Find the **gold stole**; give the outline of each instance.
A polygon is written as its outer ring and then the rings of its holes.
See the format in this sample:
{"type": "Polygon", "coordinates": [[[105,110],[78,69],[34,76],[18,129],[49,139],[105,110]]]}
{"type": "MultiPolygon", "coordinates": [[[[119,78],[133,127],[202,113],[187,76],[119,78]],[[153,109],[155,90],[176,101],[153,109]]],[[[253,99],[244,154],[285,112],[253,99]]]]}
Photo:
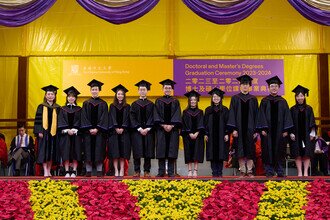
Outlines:
{"type": "MultiPolygon", "coordinates": [[[[57,117],[56,108],[53,109],[52,120],[51,130],[50,132],[52,136],[55,136],[56,135],[57,125],[57,117]]],[[[47,130],[48,128],[48,108],[47,106],[43,106],[43,114],[42,119],[43,125],[43,129],[47,130]]]]}

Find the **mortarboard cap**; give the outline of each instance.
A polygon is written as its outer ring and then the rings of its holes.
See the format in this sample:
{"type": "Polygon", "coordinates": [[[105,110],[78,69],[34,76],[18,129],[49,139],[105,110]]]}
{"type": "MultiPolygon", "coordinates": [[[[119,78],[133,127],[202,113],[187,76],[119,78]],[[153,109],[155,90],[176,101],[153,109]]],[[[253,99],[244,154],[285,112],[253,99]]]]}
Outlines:
{"type": "Polygon", "coordinates": [[[49,86],[42,87],[42,91],[43,90],[46,92],[50,92],[48,91],[55,92],[56,93],[58,89],[58,87],[51,85],[47,85],[49,86]]]}
{"type": "Polygon", "coordinates": [[[275,77],[272,77],[266,80],[266,81],[268,85],[275,84],[281,85],[282,83],[282,82],[279,78],[278,76],[273,76],[275,77]]]}
{"type": "Polygon", "coordinates": [[[251,85],[251,83],[253,79],[253,78],[248,75],[243,75],[241,76],[236,78],[240,83],[241,84],[246,84],[247,83],[251,85]]]}
{"type": "Polygon", "coordinates": [[[70,94],[68,93],[72,93],[76,96],[77,96],[81,93],[74,87],[72,86],[64,90],[64,94],[65,92],[68,96],[70,94]]]}
{"type": "Polygon", "coordinates": [[[91,87],[97,87],[95,86],[99,87],[100,92],[101,90],[102,85],[103,85],[105,84],[95,79],[94,79],[87,84],[87,85],[91,87]]]}
{"type": "Polygon", "coordinates": [[[143,80],[141,80],[141,81],[135,84],[135,86],[140,87],[146,87],[148,91],[149,89],[150,91],[150,87],[152,84],[147,81],[143,80]]]}
{"type": "Polygon", "coordinates": [[[120,84],[116,86],[117,87],[112,88],[112,91],[116,93],[117,93],[118,90],[121,90],[125,93],[129,91],[122,85],[120,84]]]}
{"type": "Polygon", "coordinates": [[[193,97],[193,96],[197,98],[198,100],[200,96],[200,94],[194,90],[191,90],[191,91],[184,94],[187,98],[193,97]]]}
{"type": "Polygon", "coordinates": [[[301,93],[307,96],[308,96],[309,91],[310,90],[300,85],[298,85],[291,91],[297,94],[301,93]]]}
{"type": "Polygon", "coordinates": [[[222,96],[226,93],[218,88],[213,88],[208,94],[212,95],[215,94],[216,94],[222,98],[224,97],[222,96]]]}
{"type": "Polygon", "coordinates": [[[170,79],[166,79],[160,82],[159,83],[164,86],[167,85],[171,85],[172,88],[174,88],[174,85],[177,83],[170,79]]]}

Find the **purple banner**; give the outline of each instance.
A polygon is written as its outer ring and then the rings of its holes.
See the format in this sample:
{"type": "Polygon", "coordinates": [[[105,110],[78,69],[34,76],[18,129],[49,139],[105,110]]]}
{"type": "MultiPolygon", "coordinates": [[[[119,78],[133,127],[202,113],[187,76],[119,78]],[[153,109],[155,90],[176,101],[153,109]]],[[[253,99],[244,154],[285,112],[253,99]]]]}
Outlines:
{"type": "MultiPolygon", "coordinates": [[[[182,96],[187,92],[193,89],[199,92],[202,96],[207,96],[207,93],[215,87],[217,87],[226,92],[225,96],[231,96],[240,92],[239,83],[236,78],[242,75],[247,74],[253,78],[251,90],[251,94],[258,96],[265,96],[269,94],[268,86],[265,80],[274,76],[277,75],[284,84],[284,64],[282,59],[230,59],[212,60],[190,59],[185,60],[174,60],[174,81],[178,84],[175,88],[175,96],[182,96]]],[[[279,91],[279,95],[284,95],[284,86],[282,85],[279,91]]]]}

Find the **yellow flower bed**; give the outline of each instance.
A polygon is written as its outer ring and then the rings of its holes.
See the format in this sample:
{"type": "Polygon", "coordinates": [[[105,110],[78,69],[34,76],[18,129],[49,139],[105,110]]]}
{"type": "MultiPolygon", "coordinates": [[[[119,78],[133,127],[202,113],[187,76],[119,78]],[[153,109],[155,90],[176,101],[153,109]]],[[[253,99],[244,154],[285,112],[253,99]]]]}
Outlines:
{"type": "Polygon", "coordinates": [[[273,181],[269,181],[265,183],[265,184],[268,189],[261,197],[260,201],[258,204],[259,207],[258,214],[256,218],[261,220],[268,219],[304,219],[305,214],[305,210],[302,209],[303,206],[307,204],[307,197],[308,191],[306,190],[306,186],[309,182],[293,181],[283,181],[279,182],[273,181]]]}
{"type": "Polygon", "coordinates": [[[34,219],[49,219],[53,220],[64,219],[86,219],[84,212],[84,208],[79,205],[78,196],[76,192],[77,186],[71,185],[71,183],[66,181],[56,181],[48,179],[41,181],[29,181],[29,188],[31,192],[30,202],[34,213],[34,219]]]}
{"type": "Polygon", "coordinates": [[[176,181],[160,180],[141,180],[137,181],[133,180],[124,180],[123,182],[127,184],[132,195],[138,198],[138,205],[141,209],[139,215],[141,219],[197,219],[199,213],[203,205],[203,199],[209,196],[212,190],[219,181],[209,181],[187,180],[176,181]]]}

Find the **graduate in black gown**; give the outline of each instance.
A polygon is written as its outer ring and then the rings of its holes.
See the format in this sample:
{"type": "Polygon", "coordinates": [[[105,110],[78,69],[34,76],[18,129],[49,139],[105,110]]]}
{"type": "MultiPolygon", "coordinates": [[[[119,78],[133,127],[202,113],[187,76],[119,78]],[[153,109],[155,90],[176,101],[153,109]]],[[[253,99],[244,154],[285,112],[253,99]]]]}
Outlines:
{"type": "Polygon", "coordinates": [[[211,98],[211,106],[207,107],[205,111],[204,122],[205,126],[206,154],[206,160],[211,162],[212,176],[215,177],[221,177],[223,168],[223,161],[228,160],[229,152],[229,132],[227,126],[228,119],[229,115],[229,111],[227,107],[222,105],[222,100],[225,93],[221,90],[217,88],[213,88],[209,93],[212,97],[211,98]]]}
{"type": "Polygon", "coordinates": [[[249,90],[252,84],[252,78],[246,74],[241,76],[236,79],[240,82],[240,93],[233,96],[232,95],[229,112],[228,126],[232,132],[233,139],[233,146],[235,150],[235,156],[238,158],[240,175],[242,177],[246,175],[253,178],[253,171],[254,161],[256,157],[255,144],[254,139],[257,135],[256,130],[256,121],[258,110],[258,102],[257,98],[249,93],[249,90]]]}
{"type": "Polygon", "coordinates": [[[67,94],[66,99],[66,106],[61,107],[58,118],[59,144],[60,154],[64,164],[66,175],[65,173],[65,177],[76,177],[77,173],[77,169],[78,163],[81,159],[82,135],[80,131],[81,117],[81,107],[77,105],[77,98],[80,93],[75,87],[71,86],[63,91],[67,94]],[[70,161],[72,164],[72,174],[69,169],[70,161]]]}
{"type": "Polygon", "coordinates": [[[130,133],[130,105],[126,103],[126,94],[128,91],[125,87],[120,84],[111,90],[115,93],[114,102],[110,105],[109,114],[109,158],[113,159],[113,164],[115,172],[115,176],[124,176],[124,168],[125,160],[129,160],[131,152],[130,133]],[[118,170],[118,161],[121,167],[118,170]]]}
{"type": "Polygon", "coordinates": [[[203,111],[198,108],[198,103],[200,95],[197,91],[192,90],[184,95],[188,98],[188,104],[187,108],[183,111],[182,120],[182,129],[181,134],[183,139],[185,163],[188,164],[188,177],[198,177],[198,163],[203,163],[204,159],[204,118],[203,111]]]}
{"type": "Polygon", "coordinates": [[[107,136],[108,128],[108,106],[106,102],[99,97],[99,93],[103,84],[103,83],[94,79],[87,84],[89,85],[92,97],[84,102],[81,112],[81,128],[84,133],[85,160],[86,170],[86,177],[91,177],[93,164],[94,163],[96,167],[97,171],[97,176],[99,177],[103,176],[103,162],[105,158],[105,152],[107,136]]]}
{"type": "Polygon", "coordinates": [[[181,126],[181,110],[179,101],[171,95],[174,88],[175,82],[169,79],[167,79],[160,82],[163,87],[164,96],[157,99],[155,103],[154,119],[156,131],[156,157],[158,161],[159,168],[157,177],[164,177],[166,172],[165,167],[166,159],[168,162],[168,177],[175,177],[175,163],[178,156],[179,142],[179,129],[181,126]]]}
{"type": "Polygon", "coordinates": [[[270,177],[274,176],[274,170],[279,178],[284,176],[283,164],[286,152],[286,146],[288,142],[288,131],[293,127],[293,123],[290,111],[286,100],[278,95],[278,91],[282,83],[280,79],[276,76],[266,80],[267,84],[268,83],[270,94],[262,99],[258,113],[257,128],[261,133],[262,158],[264,166],[265,166],[266,176],[270,177]]]}
{"type": "Polygon", "coordinates": [[[56,104],[56,95],[58,88],[52,85],[41,88],[45,91],[44,102],[38,106],[36,113],[34,127],[34,133],[37,138],[38,146],[38,153],[36,162],[43,165],[44,176],[51,176],[51,168],[53,162],[57,161],[57,145],[56,147],[57,139],[57,122],[58,114],[60,106],[56,104]]]}
{"type": "Polygon", "coordinates": [[[297,165],[298,176],[308,176],[308,169],[310,165],[310,159],[313,155],[315,141],[316,135],[316,125],[313,111],[312,107],[306,104],[306,96],[308,96],[309,89],[306,88],[300,85],[299,85],[292,91],[295,95],[296,104],[290,108],[294,126],[290,133],[290,140],[291,138],[290,148],[291,156],[295,159],[296,167],[297,165]],[[304,168],[302,173],[302,162],[304,168]]]}
{"type": "Polygon", "coordinates": [[[150,177],[151,161],[155,156],[155,152],[154,131],[153,127],[154,125],[154,115],[153,117],[154,109],[154,103],[147,99],[147,93],[150,89],[151,84],[145,80],[141,80],[141,81],[134,85],[138,87],[139,99],[131,104],[130,113],[131,126],[133,130],[131,136],[132,140],[132,144],[134,163],[134,177],[140,177],[141,169],[140,170],[141,162],[141,158],[144,158],[144,177],[150,177]]]}

